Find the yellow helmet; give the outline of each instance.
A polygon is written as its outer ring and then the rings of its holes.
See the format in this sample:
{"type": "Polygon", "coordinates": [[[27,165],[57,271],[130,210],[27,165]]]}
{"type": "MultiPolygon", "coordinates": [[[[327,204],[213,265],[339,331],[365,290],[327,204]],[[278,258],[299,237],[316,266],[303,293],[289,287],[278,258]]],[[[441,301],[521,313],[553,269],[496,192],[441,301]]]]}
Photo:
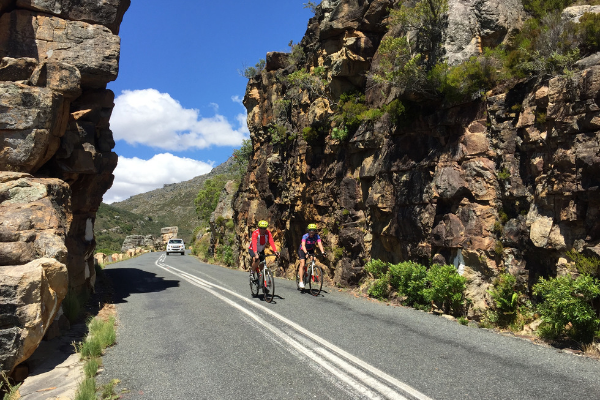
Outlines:
{"type": "Polygon", "coordinates": [[[317,225],[313,223],[312,223],[308,225],[307,230],[317,230],[317,225]]]}
{"type": "Polygon", "coordinates": [[[267,228],[268,226],[268,222],[264,220],[262,220],[258,222],[258,227],[261,228],[267,228]]]}

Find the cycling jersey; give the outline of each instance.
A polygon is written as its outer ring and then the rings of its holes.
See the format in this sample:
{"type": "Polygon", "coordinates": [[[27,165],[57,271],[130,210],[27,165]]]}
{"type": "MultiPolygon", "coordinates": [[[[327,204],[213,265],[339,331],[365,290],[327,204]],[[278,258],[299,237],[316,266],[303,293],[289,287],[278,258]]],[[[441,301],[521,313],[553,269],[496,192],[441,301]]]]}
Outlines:
{"type": "MultiPolygon", "coordinates": [[[[310,252],[314,251],[315,247],[321,240],[319,235],[315,233],[312,237],[307,233],[305,234],[304,234],[302,238],[302,242],[305,243],[305,247],[308,252],[310,252]]],[[[300,249],[302,249],[302,245],[300,245],[300,249]]]]}
{"type": "Polygon", "coordinates": [[[263,251],[266,246],[268,241],[270,246],[274,253],[277,252],[274,241],[272,237],[271,232],[267,229],[265,234],[261,236],[259,229],[256,229],[252,234],[252,238],[250,244],[249,249],[253,250],[254,253],[258,253],[263,251]]]}

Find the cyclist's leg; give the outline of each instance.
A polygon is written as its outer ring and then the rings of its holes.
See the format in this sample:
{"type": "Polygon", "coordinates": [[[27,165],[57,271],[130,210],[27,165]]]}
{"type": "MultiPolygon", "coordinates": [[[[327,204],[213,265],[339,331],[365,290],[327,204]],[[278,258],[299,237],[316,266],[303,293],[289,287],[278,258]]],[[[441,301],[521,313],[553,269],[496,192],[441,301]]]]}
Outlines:
{"type": "Polygon", "coordinates": [[[255,258],[256,254],[252,249],[248,249],[251,259],[250,274],[251,276],[254,272],[258,273],[258,259],[255,258]]]}
{"type": "Polygon", "coordinates": [[[299,280],[299,286],[300,288],[304,288],[304,269],[306,261],[306,253],[300,248],[298,252],[299,258],[299,268],[298,272],[299,280]]]}

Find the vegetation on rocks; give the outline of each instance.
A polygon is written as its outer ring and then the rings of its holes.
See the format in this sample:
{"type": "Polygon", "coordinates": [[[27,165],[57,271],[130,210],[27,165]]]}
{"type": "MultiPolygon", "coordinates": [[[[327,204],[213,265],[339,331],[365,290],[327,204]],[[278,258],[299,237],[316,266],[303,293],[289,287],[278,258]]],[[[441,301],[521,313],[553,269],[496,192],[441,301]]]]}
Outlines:
{"type": "Polygon", "coordinates": [[[106,253],[104,254],[120,253],[123,242],[126,236],[133,235],[152,235],[155,237],[160,237],[161,228],[168,226],[166,222],[154,219],[152,216],[146,215],[146,216],[127,211],[111,205],[101,203],[96,216],[95,226],[94,226],[96,242],[96,252],[106,253]]]}

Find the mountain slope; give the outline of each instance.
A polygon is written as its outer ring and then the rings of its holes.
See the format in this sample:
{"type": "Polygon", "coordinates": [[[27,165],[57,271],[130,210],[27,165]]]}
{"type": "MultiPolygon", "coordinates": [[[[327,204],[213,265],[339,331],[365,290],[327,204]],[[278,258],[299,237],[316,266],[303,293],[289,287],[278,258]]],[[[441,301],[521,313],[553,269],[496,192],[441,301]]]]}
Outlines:
{"type": "Polygon", "coordinates": [[[113,207],[156,220],[164,221],[165,226],[177,226],[179,230],[179,236],[187,242],[190,240],[193,231],[200,222],[195,211],[194,200],[205,181],[218,175],[231,173],[234,162],[232,156],[226,162],[217,166],[207,174],[198,176],[190,180],[178,183],[166,185],[162,188],[133,196],[121,202],[112,203],[113,207]]]}

